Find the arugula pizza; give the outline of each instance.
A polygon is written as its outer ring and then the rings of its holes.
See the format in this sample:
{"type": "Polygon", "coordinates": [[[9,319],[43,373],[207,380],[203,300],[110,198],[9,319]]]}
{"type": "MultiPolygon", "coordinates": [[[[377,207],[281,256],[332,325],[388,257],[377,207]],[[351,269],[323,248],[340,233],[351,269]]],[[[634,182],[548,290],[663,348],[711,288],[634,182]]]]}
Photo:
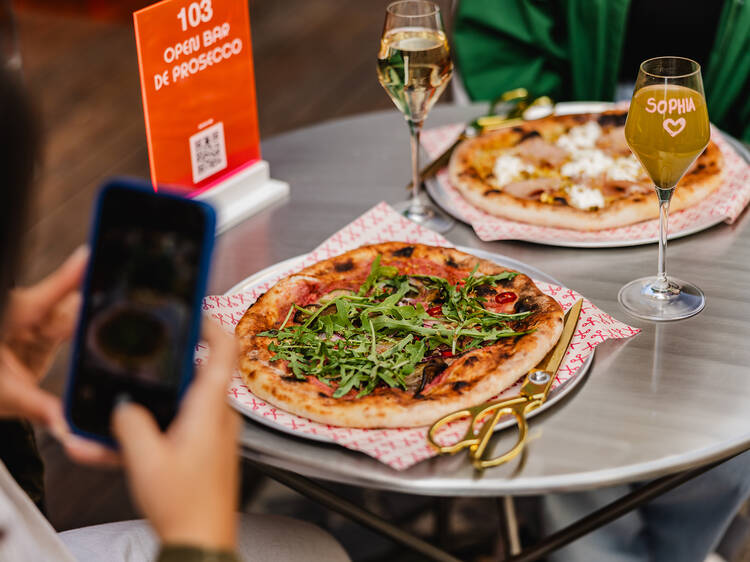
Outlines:
{"type": "MultiPolygon", "coordinates": [[[[538,225],[588,231],[619,227],[658,217],[658,206],[654,185],[625,142],[624,127],[627,111],[609,111],[599,114],[583,114],[556,116],[524,123],[518,126],[493,131],[465,141],[454,150],[449,166],[450,181],[469,203],[490,214],[507,219],[538,225]]],[[[692,206],[709,195],[721,185],[723,158],[719,148],[711,141],[679,183],[671,201],[671,210],[676,211],[692,206]]]]}
{"type": "Polygon", "coordinates": [[[562,330],[563,314],[558,302],[541,292],[526,275],[451,248],[391,242],[365,246],[317,263],[279,281],[247,310],[235,330],[240,342],[240,369],[245,383],[254,394],[280,408],[318,422],[347,427],[386,428],[423,426],[456,409],[480,403],[501,392],[534,367],[555,344],[562,330]]]}

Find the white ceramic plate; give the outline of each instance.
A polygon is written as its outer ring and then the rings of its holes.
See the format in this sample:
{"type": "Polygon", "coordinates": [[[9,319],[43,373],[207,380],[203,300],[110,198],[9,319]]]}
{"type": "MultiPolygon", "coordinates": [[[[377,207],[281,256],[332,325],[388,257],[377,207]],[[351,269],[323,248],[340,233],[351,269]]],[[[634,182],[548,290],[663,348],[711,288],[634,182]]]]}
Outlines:
{"type": "MultiPolygon", "coordinates": [[[[539,270],[522,262],[497,254],[473,248],[458,246],[459,250],[513,269],[524,273],[535,279],[560,285],[559,281],[539,270]]],[[[239,282],[224,294],[230,295],[248,291],[256,285],[266,281],[294,265],[306,256],[302,255],[281,262],[264,269],[239,282]]],[[[573,377],[550,392],[548,399],[542,406],[528,414],[530,418],[550,408],[560,401],[582,381],[590,368],[594,354],[592,353],[573,377]]],[[[297,437],[328,443],[334,443],[334,441],[325,436],[296,432],[284,426],[277,424],[238,401],[230,400],[233,407],[252,420],[269,427],[297,437]]],[[[497,424],[496,431],[515,425],[515,420],[510,418],[497,424]]]]}

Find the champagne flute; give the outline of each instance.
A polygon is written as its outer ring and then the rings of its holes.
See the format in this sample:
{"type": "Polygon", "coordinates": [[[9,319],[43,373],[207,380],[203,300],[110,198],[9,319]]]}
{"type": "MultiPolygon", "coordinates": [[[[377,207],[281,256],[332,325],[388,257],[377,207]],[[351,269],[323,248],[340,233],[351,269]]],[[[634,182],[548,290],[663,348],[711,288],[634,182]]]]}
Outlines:
{"type": "Polygon", "coordinates": [[[679,181],[691,165],[707,146],[710,138],[709,122],[699,64],[692,60],[680,57],[657,57],[645,61],[641,64],[625,126],[625,136],[629,146],[654,182],[659,204],[659,251],[657,276],[638,279],[622,287],[618,296],[619,302],[630,314],[645,319],[659,321],[688,318],[700,312],[705,306],[705,295],[696,285],[666,276],[666,256],[668,212],[670,200],[679,181]]]}
{"type": "Polygon", "coordinates": [[[411,220],[439,232],[445,232],[454,225],[453,219],[436,210],[433,206],[422,201],[420,197],[419,162],[420,133],[427,114],[446,86],[452,75],[452,63],[439,9],[434,3],[426,0],[400,0],[387,5],[377,64],[378,79],[396,106],[405,115],[411,135],[412,192],[410,201],[395,205],[393,207],[411,220]]]}

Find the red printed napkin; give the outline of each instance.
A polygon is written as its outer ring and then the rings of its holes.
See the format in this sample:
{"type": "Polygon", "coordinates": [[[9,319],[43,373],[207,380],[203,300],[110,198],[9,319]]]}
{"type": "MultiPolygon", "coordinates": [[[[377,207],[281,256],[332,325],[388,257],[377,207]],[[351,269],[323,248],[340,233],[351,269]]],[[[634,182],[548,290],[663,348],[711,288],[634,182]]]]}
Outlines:
{"type": "MultiPolygon", "coordinates": [[[[277,426],[281,429],[314,439],[333,442],[350,449],[363,452],[399,471],[437,454],[426,442],[426,428],[382,429],[357,429],[337,427],[314,422],[279,409],[254,396],[245,385],[238,371],[233,377],[229,392],[230,402],[249,417],[277,426]]],[[[318,261],[329,258],[362,245],[390,241],[412,242],[443,246],[451,245],[445,238],[406,219],[385,203],[380,203],[324,242],[317,248],[274,277],[252,286],[239,294],[205,297],[202,309],[231,333],[247,308],[279,279],[318,261]]],[[[614,319],[585,299],[576,331],[552,387],[552,392],[573,378],[597,345],[607,340],[633,336],[640,331],[614,319]]],[[[539,289],[555,298],[566,311],[581,296],[573,290],[544,282],[535,281],[539,289]]],[[[464,434],[460,423],[449,426],[440,433],[441,440],[464,434]]],[[[509,396],[518,392],[520,382],[501,393],[509,396]]],[[[203,361],[205,350],[199,346],[196,361],[203,361]]]]}
{"type": "MultiPolygon", "coordinates": [[[[577,244],[610,242],[615,246],[618,242],[627,245],[657,239],[659,226],[657,219],[622,227],[588,232],[526,224],[496,217],[475,207],[465,200],[450,182],[447,168],[437,174],[437,179],[446,194],[451,209],[455,210],[464,220],[470,224],[479,238],[484,241],[491,241],[509,239],[547,242],[557,245],[568,243],[577,244]]],[[[704,226],[724,221],[731,224],[740,214],[750,201],[750,166],[729,144],[721,133],[712,126],[712,139],[720,149],[724,158],[725,175],[721,187],[708,197],[692,207],[670,214],[669,229],[671,236],[692,232],[704,226]]],[[[422,144],[431,158],[435,158],[452,144],[464,128],[464,124],[455,124],[425,131],[421,138],[422,144]]]]}

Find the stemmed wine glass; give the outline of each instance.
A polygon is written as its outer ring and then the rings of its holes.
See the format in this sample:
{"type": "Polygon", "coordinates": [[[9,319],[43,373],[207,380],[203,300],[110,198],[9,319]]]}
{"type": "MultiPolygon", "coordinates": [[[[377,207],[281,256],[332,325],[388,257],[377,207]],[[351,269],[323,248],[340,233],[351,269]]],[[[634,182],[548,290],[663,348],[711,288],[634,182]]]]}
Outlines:
{"type": "Polygon", "coordinates": [[[658,321],[682,319],[698,314],[706,304],[704,294],[696,285],[666,276],[667,223],[670,200],[679,181],[690,166],[706,147],[711,137],[699,63],[680,57],[657,57],[645,61],[641,64],[627,118],[625,132],[627,143],[654,182],[659,204],[659,252],[657,276],[638,279],[622,287],[618,296],[619,302],[630,313],[639,318],[658,321]]]}
{"type": "Polygon", "coordinates": [[[445,232],[451,228],[454,221],[420,199],[419,162],[420,133],[425,119],[430,109],[444,90],[452,75],[452,63],[439,9],[433,2],[422,0],[400,0],[387,5],[377,64],[378,79],[397,107],[405,115],[411,135],[412,191],[410,200],[393,206],[413,221],[439,232],[445,232]]]}

